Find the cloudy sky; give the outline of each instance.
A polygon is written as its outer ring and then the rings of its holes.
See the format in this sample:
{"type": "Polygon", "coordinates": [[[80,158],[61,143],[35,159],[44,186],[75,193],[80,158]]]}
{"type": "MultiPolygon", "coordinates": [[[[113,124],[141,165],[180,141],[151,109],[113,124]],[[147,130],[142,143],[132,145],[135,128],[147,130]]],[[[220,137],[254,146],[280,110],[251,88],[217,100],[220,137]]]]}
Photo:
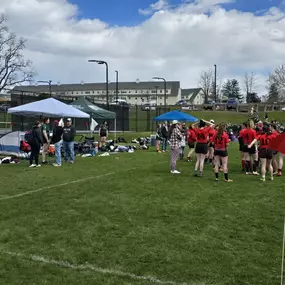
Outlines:
{"type": "Polygon", "coordinates": [[[87,63],[88,59],[99,59],[108,61],[110,68],[110,80],[115,81],[115,70],[120,70],[120,81],[150,80],[154,76],[164,77],[168,80],[180,80],[183,88],[197,87],[201,70],[212,68],[215,63],[218,67],[218,75],[221,81],[228,78],[242,78],[245,72],[255,72],[259,77],[259,92],[265,92],[265,79],[270,70],[285,61],[285,2],[280,0],[160,0],[156,2],[148,0],[1,0],[0,13],[4,13],[8,19],[8,25],[10,29],[28,40],[25,52],[26,57],[32,60],[38,75],[37,80],[50,80],[63,83],[104,82],[104,70],[103,66],[87,63]]]}

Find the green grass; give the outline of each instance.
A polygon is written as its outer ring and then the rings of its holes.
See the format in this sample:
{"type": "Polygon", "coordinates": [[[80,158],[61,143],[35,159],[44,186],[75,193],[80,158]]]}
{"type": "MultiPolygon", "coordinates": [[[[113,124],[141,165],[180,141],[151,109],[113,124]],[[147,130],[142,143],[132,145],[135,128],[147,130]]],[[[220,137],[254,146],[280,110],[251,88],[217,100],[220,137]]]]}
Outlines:
{"type": "Polygon", "coordinates": [[[126,284],[139,285],[158,284],[145,280],[137,280],[111,272],[103,274],[95,270],[83,268],[79,270],[66,268],[57,264],[48,264],[28,255],[37,255],[50,260],[65,261],[79,265],[91,264],[104,269],[116,270],[142,276],[152,276],[164,281],[169,280],[177,283],[222,285],[269,284],[278,284],[280,272],[284,206],[284,184],[283,177],[272,182],[261,183],[257,177],[246,177],[240,173],[237,145],[232,145],[230,149],[230,176],[234,181],[233,185],[222,182],[214,183],[211,168],[207,166],[204,178],[193,178],[193,163],[178,162],[178,169],[182,171],[181,176],[172,176],[169,172],[169,153],[159,154],[152,151],[138,151],[132,154],[119,154],[106,157],[78,158],[75,165],[65,165],[61,168],[56,169],[51,166],[45,166],[39,169],[29,169],[26,162],[16,165],[1,165],[0,204],[1,219],[0,224],[0,284],[44,284],[79,285],[100,284],[109,285],[126,284]],[[12,196],[41,188],[86,178],[91,176],[95,178],[40,191],[4,200],[5,195],[12,196]]]}
{"type": "MultiPolygon", "coordinates": [[[[213,119],[218,123],[224,122],[236,124],[240,124],[245,121],[249,119],[249,114],[240,112],[230,111],[203,111],[189,112],[184,110],[184,112],[188,113],[200,119],[210,120],[213,119]]],[[[159,115],[154,111],[149,111],[149,119],[148,121],[148,116],[147,111],[142,111],[138,108],[137,115],[135,109],[130,110],[130,130],[135,131],[146,131],[149,125],[149,129],[151,131],[156,129],[157,122],[152,121],[153,118],[159,115]]],[[[277,120],[281,122],[285,122],[285,112],[276,111],[274,112],[268,112],[269,120],[277,120]]],[[[262,121],[264,118],[264,113],[259,111],[259,116],[262,121]]]]}

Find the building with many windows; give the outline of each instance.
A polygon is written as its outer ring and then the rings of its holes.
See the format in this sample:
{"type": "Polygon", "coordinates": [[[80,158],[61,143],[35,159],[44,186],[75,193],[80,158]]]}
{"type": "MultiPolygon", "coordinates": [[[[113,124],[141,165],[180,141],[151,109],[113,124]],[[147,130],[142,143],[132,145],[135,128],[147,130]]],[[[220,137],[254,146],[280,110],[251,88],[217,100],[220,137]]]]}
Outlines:
{"type": "MultiPolygon", "coordinates": [[[[118,82],[118,99],[123,100],[132,105],[142,105],[148,103],[159,105],[164,105],[165,99],[165,90],[166,92],[166,105],[175,105],[180,100],[185,98],[181,98],[181,94],[188,94],[188,97],[194,100],[200,93],[190,91],[195,89],[180,89],[180,81],[170,81],[166,83],[166,91],[165,88],[164,82],[154,81],[150,82],[118,82]],[[193,98],[194,92],[195,96],[193,98]]],[[[11,93],[20,92],[38,94],[51,92],[54,95],[69,98],[77,98],[82,96],[90,98],[95,102],[100,103],[106,102],[106,83],[82,83],[80,84],[73,84],[43,85],[19,86],[14,87],[11,93]]],[[[116,99],[116,83],[109,83],[108,86],[109,101],[110,103],[116,99]]]]}

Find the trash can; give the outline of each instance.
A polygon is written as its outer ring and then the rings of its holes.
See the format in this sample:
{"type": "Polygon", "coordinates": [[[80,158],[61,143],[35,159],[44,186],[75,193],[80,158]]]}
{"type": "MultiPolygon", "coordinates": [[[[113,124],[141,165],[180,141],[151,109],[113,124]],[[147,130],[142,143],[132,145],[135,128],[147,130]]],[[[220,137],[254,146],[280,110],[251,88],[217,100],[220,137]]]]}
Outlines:
{"type": "Polygon", "coordinates": [[[151,137],[151,146],[155,147],[156,145],[156,135],[151,135],[150,139],[151,137]]]}

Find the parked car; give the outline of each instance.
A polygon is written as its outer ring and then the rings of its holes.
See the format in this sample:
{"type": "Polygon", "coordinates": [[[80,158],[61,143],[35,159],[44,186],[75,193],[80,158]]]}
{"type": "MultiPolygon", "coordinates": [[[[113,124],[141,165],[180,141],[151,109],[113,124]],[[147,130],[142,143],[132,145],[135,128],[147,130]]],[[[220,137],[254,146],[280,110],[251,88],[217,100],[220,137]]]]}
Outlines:
{"type": "Polygon", "coordinates": [[[144,111],[149,110],[156,110],[156,105],[154,104],[148,103],[143,104],[141,105],[141,109],[144,111]]]}
{"type": "Polygon", "coordinates": [[[7,111],[11,106],[8,104],[4,104],[0,105],[0,111],[7,111]]]}
{"type": "Polygon", "coordinates": [[[180,100],[175,104],[181,106],[190,105],[184,100],[180,100]]]}
{"type": "Polygon", "coordinates": [[[236,109],[239,103],[237,99],[235,98],[229,98],[227,102],[226,107],[228,110],[232,109],[236,109]]]}

